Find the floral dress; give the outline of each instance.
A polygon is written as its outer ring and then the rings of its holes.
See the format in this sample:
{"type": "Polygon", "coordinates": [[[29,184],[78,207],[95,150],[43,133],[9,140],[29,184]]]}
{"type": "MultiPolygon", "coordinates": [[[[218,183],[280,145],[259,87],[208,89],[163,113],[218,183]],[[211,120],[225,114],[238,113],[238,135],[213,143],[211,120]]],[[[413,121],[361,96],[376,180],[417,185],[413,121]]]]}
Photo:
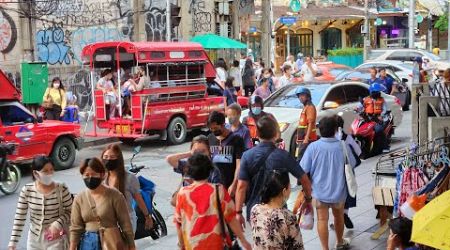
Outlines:
{"type": "MultiPolygon", "coordinates": [[[[222,250],[224,243],[220,225],[216,199],[216,191],[215,184],[207,183],[198,184],[195,183],[181,188],[177,196],[177,201],[175,210],[174,221],[177,227],[181,228],[183,236],[183,242],[186,250],[196,249],[201,250],[222,250]]],[[[222,185],[219,185],[219,195],[224,216],[225,223],[229,223],[236,215],[234,204],[227,191],[222,185]]],[[[227,240],[230,244],[232,242],[227,234],[227,240]]]]}
{"type": "Polygon", "coordinates": [[[262,204],[258,204],[253,207],[251,211],[251,216],[250,220],[252,228],[253,238],[254,244],[253,249],[275,250],[282,249],[288,250],[293,249],[300,250],[304,250],[302,237],[299,226],[297,222],[296,217],[292,212],[284,208],[276,208],[278,209],[269,208],[262,204]]]}

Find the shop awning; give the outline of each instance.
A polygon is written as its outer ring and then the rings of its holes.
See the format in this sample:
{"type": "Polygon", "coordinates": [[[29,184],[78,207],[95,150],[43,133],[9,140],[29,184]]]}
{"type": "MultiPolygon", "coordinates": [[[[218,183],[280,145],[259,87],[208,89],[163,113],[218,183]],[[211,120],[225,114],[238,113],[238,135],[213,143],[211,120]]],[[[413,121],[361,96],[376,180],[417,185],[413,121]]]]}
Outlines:
{"type": "Polygon", "coordinates": [[[244,44],[238,41],[225,37],[220,36],[213,34],[206,34],[204,35],[199,35],[194,37],[189,40],[192,42],[196,42],[201,44],[204,48],[205,49],[245,49],[247,48],[246,44],[244,44]]]}

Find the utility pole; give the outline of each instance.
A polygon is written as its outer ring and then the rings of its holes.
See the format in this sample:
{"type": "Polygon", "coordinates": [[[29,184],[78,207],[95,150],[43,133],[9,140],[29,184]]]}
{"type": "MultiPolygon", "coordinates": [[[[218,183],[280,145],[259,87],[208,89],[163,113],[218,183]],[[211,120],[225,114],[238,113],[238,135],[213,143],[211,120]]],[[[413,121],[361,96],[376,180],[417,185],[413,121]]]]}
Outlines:
{"type": "Polygon", "coordinates": [[[287,39],[286,48],[287,48],[286,59],[289,55],[290,57],[291,52],[290,54],[290,25],[286,25],[287,27],[287,39]]]}
{"type": "Polygon", "coordinates": [[[448,17],[447,15],[448,23],[448,27],[447,34],[448,32],[447,49],[447,58],[450,62],[450,1],[447,1],[448,12],[447,13],[448,17]]]}
{"type": "Polygon", "coordinates": [[[32,23],[33,11],[34,7],[33,4],[34,2],[30,0],[28,6],[28,24],[29,42],[30,56],[31,62],[34,62],[35,60],[34,46],[33,37],[33,21],[32,23]]]}
{"type": "Polygon", "coordinates": [[[272,32],[271,23],[271,0],[262,0],[262,16],[261,25],[262,29],[261,40],[261,52],[262,58],[265,64],[270,66],[271,64],[271,30],[272,32]]]}
{"type": "Polygon", "coordinates": [[[133,17],[132,15],[133,21],[133,38],[132,36],[133,41],[140,41],[140,2],[142,1],[138,0],[134,0],[133,3],[133,17]]]}
{"type": "Polygon", "coordinates": [[[363,55],[363,59],[364,61],[368,59],[368,52],[370,45],[370,40],[369,13],[369,0],[365,0],[364,11],[364,38],[363,55]]]}
{"type": "Polygon", "coordinates": [[[409,8],[408,25],[409,31],[408,36],[409,34],[408,44],[409,48],[414,48],[415,36],[415,29],[416,25],[415,20],[415,1],[417,0],[409,0],[409,8]]]}
{"type": "Polygon", "coordinates": [[[233,38],[237,40],[240,40],[240,19],[239,21],[240,13],[240,1],[236,0],[234,0],[233,3],[233,38]]]}
{"type": "Polygon", "coordinates": [[[166,41],[170,42],[171,40],[171,9],[170,0],[166,0],[166,41]]]}
{"type": "Polygon", "coordinates": [[[428,17],[428,25],[427,42],[427,50],[432,51],[433,47],[433,43],[432,26],[432,17],[433,19],[431,12],[429,12],[428,17]]]}

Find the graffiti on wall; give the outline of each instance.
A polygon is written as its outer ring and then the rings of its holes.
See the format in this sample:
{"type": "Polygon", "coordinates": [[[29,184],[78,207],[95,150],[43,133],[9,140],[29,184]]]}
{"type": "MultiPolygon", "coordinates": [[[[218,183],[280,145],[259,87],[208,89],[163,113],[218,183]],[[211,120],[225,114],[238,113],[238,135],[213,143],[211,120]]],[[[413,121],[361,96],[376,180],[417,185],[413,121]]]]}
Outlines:
{"type": "Polygon", "coordinates": [[[191,0],[190,8],[190,12],[193,17],[193,29],[195,33],[200,32],[211,32],[212,30],[212,14],[206,11],[206,4],[204,0],[191,0]]]}
{"type": "Polygon", "coordinates": [[[65,82],[67,85],[67,89],[73,93],[77,98],[77,104],[81,110],[88,110],[92,104],[91,91],[90,78],[90,74],[89,70],[85,68],[80,68],[82,69],[77,70],[74,74],[70,75],[65,82]]]}
{"type": "Polygon", "coordinates": [[[254,14],[255,11],[255,7],[254,0],[238,0],[240,1],[239,4],[240,4],[239,9],[239,14],[243,15],[247,15],[254,14]]]}
{"type": "Polygon", "coordinates": [[[71,48],[68,43],[66,34],[62,27],[54,25],[54,26],[48,28],[44,28],[37,31],[36,36],[36,47],[38,60],[46,62],[52,65],[59,64],[71,64],[71,55],[70,57],[71,48]]]}
{"type": "Polygon", "coordinates": [[[2,10],[0,10],[0,52],[3,53],[7,53],[11,51],[14,47],[16,43],[17,39],[17,31],[16,26],[11,16],[2,10]]]}
{"type": "Polygon", "coordinates": [[[99,42],[114,41],[127,40],[129,37],[124,36],[122,32],[116,28],[100,27],[89,27],[87,28],[80,28],[75,31],[71,33],[71,38],[73,57],[75,60],[81,63],[81,54],[83,47],[91,43],[99,42]]]}
{"type": "Polygon", "coordinates": [[[147,41],[162,41],[166,40],[166,4],[167,4],[165,0],[146,0],[144,6],[145,10],[145,29],[147,37],[147,41]]]}

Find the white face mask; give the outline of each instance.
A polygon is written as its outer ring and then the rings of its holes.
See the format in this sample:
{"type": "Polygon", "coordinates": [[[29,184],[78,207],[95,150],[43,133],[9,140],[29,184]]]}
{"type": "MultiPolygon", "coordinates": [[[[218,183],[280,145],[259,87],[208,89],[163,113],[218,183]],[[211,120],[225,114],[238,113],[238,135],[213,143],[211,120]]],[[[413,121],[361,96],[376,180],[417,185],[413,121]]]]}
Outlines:
{"type": "Polygon", "coordinates": [[[38,181],[44,185],[48,185],[47,186],[53,183],[53,174],[49,175],[43,174],[45,173],[40,173],[39,171],[35,172],[38,174],[38,181]]]}
{"type": "Polygon", "coordinates": [[[54,83],[53,86],[54,88],[58,89],[60,87],[60,83],[54,83]]]}

